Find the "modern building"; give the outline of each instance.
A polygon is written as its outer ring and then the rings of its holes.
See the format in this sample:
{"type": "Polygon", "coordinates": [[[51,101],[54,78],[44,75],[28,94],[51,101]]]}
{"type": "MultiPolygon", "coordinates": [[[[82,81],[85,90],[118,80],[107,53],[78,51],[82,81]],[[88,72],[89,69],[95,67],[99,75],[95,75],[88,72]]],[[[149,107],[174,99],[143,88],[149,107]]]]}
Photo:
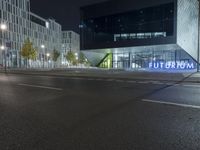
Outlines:
{"type": "Polygon", "coordinates": [[[113,0],[92,5],[81,7],[81,23],[80,27],[81,41],[81,48],[89,60],[96,66],[108,68],[116,68],[154,70],[193,70],[197,68],[198,52],[198,29],[199,5],[198,0],[122,0],[113,0]]]}
{"type": "Polygon", "coordinates": [[[64,52],[71,51],[79,52],[80,50],[80,35],[77,33],[73,31],[62,31],[62,48],[64,52]]]}
{"type": "Polygon", "coordinates": [[[66,60],[65,56],[67,53],[67,52],[71,51],[75,53],[77,56],[77,58],[80,51],[80,35],[77,33],[73,31],[62,31],[62,65],[64,65],[68,64],[67,60],[66,60]]]}
{"type": "Polygon", "coordinates": [[[53,19],[45,19],[35,14],[30,11],[30,0],[0,0],[0,24],[8,27],[4,30],[0,30],[0,43],[2,51],[0,54],[0,64],[5,65],[5,59],[6,57],[7,66],[12,67],[23,67],[24,63],[23,59],[20,55],[20,51],[25,40],[28,38],[32,41],[34,46],[38,51],[38,56],[37,60],[34,65],[37,67],[42,67],[47,66],[48,57],[47,59],[47,53],[51,53],[53,49],[61,50],[61,25],[53,19]]]}

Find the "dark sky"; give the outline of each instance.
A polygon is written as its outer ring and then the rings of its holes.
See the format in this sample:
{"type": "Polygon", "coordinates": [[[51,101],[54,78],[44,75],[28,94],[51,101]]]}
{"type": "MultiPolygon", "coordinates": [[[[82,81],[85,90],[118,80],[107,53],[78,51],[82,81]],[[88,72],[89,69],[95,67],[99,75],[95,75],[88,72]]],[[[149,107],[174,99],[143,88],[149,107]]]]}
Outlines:
{"type": "Polygon", "coordinates": [[[82,6],[86,5],[100,2],[106,0],[31,0],[31,11],[45,18],[49,18],[51,17],[61,24],[64,30],[73,30],[77,32],[80,30],[78,30],[79,18],[79,7],[82,6]]]}

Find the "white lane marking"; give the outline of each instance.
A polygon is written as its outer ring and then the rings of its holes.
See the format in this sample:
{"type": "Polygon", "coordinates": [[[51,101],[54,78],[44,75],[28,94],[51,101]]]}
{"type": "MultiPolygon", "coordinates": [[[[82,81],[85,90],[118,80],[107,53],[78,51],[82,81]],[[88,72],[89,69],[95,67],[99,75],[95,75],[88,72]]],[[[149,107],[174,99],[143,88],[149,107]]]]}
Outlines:
{"type": "Polygon", "coordinates": [[[136,83],[136,81],[126,81],[129,83],[136,83]]]}
{"type": "Polygon", "coordinates": [[[64,89],[52,87],[44,86],[37,85],[23,84],[18,84],[19,86],[23,86],[37,88],[47,89],[54,90],[61,91],[64,89]]]}
{"type": "Polygon", "coordinates": [[[123,80],[114,80],[117,82],[126,82],[123,80]]]}
{"type": "Polygon", "coordinates": [[[106,81],[106,79],[103,79],[97,78],[93,80],[100,81],[106,81]]]}
{"type": "Polygon", "coordinates": [[[88,78],[85,80],[94,80],[96,79],[88,78]]]}
{"type": "Polygon", "coordinates": [[[107,81],[111,82],[116,80],[112,79],[107,79],[106,81],[107,81]]]}
{"type": "Polygon", "coordinates": [[[155,103],[159,104],[163,104],[175,106],[183,107],[187,108],[191,108],[200,109],[200,106],[195,105],[183,104],[179,103],[167,102],[154,100],[146,99],[142,99],[143,102],[155,103]]]}
{"type": "Polygon", "coordinates": [[[177,85],[179,84],[169,83],[165,83],[165,84],[170,86],[171,85],[177,85]]]}
{"type": "Polygon", "coordinates": [[[166,83],[159,82],[155,82],[151,84],[161,85],[164,85],[166,83]]]}
{"type": "Polygon", "coordinates": [[[200,88],[200,85],[192,85],[186,84],[182,84],[182,86],[187,87],[193,87],[200,88]]]}
{"type": "Polygon", "coordinates": [[[83,78],[74,77],[70,79],[77,80],[82,80],[83,78]]]}
{"type": "Polygon", "coordinates": [[[151,82],[147,81],[139,81],[136,83],[143,84],[149,84],[151,82]]]}

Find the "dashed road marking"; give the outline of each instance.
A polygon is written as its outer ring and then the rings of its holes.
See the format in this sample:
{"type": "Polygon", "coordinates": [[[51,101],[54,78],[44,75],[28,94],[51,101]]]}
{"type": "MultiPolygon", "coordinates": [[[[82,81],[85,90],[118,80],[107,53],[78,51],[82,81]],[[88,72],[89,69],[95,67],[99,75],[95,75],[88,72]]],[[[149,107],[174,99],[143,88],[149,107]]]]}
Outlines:
{"type": "Polygon", "coordinates": [[[126,82],[123,80],[114,80],[117,82],[126,82]]]}
{"type": "Polygon", "coordinates": [[[143,102],[153,103],[162,104],[176,106],[188,108],[191,108],[200,109],[200,106],[194,105],[185,104],[170,102],[165,101],[161,101],[146,99],[142,99],[143,102]]]}
{"type": "Polygon", "coordinates": [[[182,84],[182,86],[187,87],[189,87],[200,88],[200,85],[197,85],[193,84],[195,85],[186,84],[182,84]]]}
{"type": "Polygon", "coordinates": [[[136,83],[136,81],[126,81],[129,83],[136,83]]]}
{"type": "Polygon", "coordinates": [[[30,87],[37,88],[47,89],[52,90],[62,91],[64,89],[54,87],[44,86],[38,85],[24,84],[17,84],[20,86],[30,87]]]}
{"type": "Polygon", "coordinates": [[[149,84],[151,82],[147,81],[140,81],[136,83],[143,84],[149,84]]]}

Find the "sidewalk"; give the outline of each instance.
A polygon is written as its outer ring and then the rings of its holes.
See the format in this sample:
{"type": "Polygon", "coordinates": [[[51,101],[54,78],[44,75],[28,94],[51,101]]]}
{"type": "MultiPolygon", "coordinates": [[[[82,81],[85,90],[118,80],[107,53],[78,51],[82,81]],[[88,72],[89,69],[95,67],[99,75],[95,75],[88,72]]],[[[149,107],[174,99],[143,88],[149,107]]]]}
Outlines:
{"type": "MultiPolygon", "coordinates": [[[[7,73],[10,74],[16,74],[31,75],[50,76],[69,77],[73,77],[92,78],[105,78],[114,79],[133,80],[149,80],[164,81],[183,82],[191,82],[200,83],[200,73],[180,73],[154,72],[143,72],[139,71],[133,72],[121,70],[115,70],[95,69],[78,69],[72,68],[74,69],[68,69],[44,70],[30,69],[32,70],[15,70],[8,70],[7,73]]],[[[0,70],[0,73],[4,73],[4,70],[0,70]]]]}

